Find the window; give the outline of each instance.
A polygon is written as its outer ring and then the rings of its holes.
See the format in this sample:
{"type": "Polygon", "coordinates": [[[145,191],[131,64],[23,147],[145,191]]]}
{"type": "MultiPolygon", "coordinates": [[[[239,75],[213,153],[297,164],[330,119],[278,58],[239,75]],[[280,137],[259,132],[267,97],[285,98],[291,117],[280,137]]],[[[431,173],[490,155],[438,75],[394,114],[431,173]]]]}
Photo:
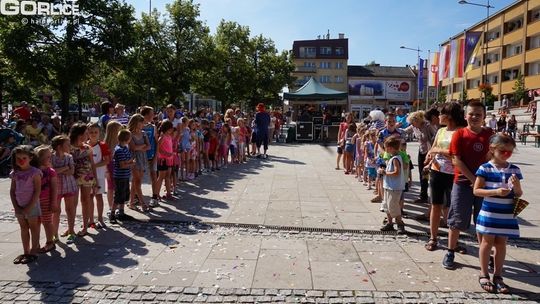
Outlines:
{"type": "Polygon", "coordinates": [[[527,66],[528,66],[527,69],[528,76],[539,75],[540,75],[540,61],[538,61],[536,62],[528,63],[527,66]]]}
{"type": "Polygon", "coordinates": [[[540,35],[536,35],[536,36],[529,37],[529,49],[535,49],[540,47],[540,35]]]}
{"type": "Polygon", "coordinates": [[[331,67],[331,62],[320,62],[319,68],[324,69],[330,69],[331,67]]]}
{"type": "Polygon", "coordinates": [[[312,58],[316,56],[316,48],[314,47],[300,47],[300,57],[303,58],[312,58]]]}
{"type": "Polygon", "coordinates": [[[505,58],[517,55],[521,53],[522,53],[522,45],[520,41],[519,43],[515,44],[506,45],[505,48],[505,58]]]}
{"type": "Polygon", "coordinates": [[[493,84],[497,84],[498,82],[498,74],[492,74],[487,76],[488,83],[493,84]]]}
{"type": "Polygon", "coordinates": [[[536,8],[534,9],[529,11],[529,23],[531,23],[540,20],[540,8],[536,8]]]}
{"type": "Polygon", "coordinates": [[[331,81],[331,80],[330,76],[326,75],[322,75],[321,77],[320,75],[320,82],[323,83],[330,83],[331,81]]]}
{"type": "Polygon", "coordinates": [[[332,53],[332,48],[330,47],[320,47],[320,54],[323,55],[331,55],[332,53]]]}
{"type": "Polygon", "coordinates": [[[467,87],[470,89],[478,88],[480,84],[481,80],[478,78],[474,79],[467,80],[467,87]]]}
{"type": "Polygon", "coordinates": [[[505,23],[505,33],[509,33],[511,32],[519,29],[522,28],[523,24],[523,17],[519,17],[505,23]]]}
{"type": "Polygon", "coordinates": [[[488,64],[492,63],[497,62],[500,60],[499,51],[495,51],[497,52],[492,52],[487,54],[486,59],[486,63],[488,64]]]}
{"type": "Polygon", "coordinates": [[[517,78],[519,74],[519,68],[516,67],[514,68],[507,69],[502,71],[502,81],[508,81],[512,80],[517,79],[517,78]]]}
{"type": "Polygon", "coordinates": [[[500,37],[500,31],[497,27],[497,29],[493,29],[489,31],[487,35],[488,41],[491,41],[496,39],[500,37]]]}
{"type": "Polygon", "coordinates": [[[316,66],[315,62],[306,62],[308,61],[304,62],[304,67],[306,67],[315,68],[316,66]]]}
{"type": "Polygon", "coordinates": [[[344,67],[344,66],[343,62],[336,62],[335,67],[337,69],[343,69],[344,67]]]}
{"type": "Polygon", "coordinates": [[[453,92],[462,92],[462,83],[460,82],[453,84],[453,92]]]}
{"type": "Polygon", "coordinates": [[[344,48],[342,47],[336,47],[335,50],[335,54],[338,55],[344,55],[344,48]]]}
{"type": "Polygon", "coordinates": [[[344,77],[342,76],[335,76],[335,81],[333,82],[338,83],[343,83],[344,81],[344,77]]]}

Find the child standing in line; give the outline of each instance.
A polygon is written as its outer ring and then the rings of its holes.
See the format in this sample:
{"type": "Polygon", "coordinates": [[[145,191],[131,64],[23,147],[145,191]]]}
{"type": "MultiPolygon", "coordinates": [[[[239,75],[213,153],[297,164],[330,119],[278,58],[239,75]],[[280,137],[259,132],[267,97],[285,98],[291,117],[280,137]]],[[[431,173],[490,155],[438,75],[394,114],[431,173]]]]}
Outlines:
{"type": "Polygon", "coordinates": [[[36,260],[39,248],[40,228],[39,216],[41,215],[41,211],[39,203],[39,198],[41,190],[41,178],[42,174],[40,170],[30,163],[35,157],[31,146],[18,146],[12,150],[12,166],[13,170],[10,174],[11,181],[10,196],[13,207],[19,224],[21,229],[21,237],[23,248],[23,254],[16,257],[13,261],[14,264],[27,264],[36,260]]]}
{"type": "MultiPolygon", "coordinates": [[[[113,224],[117,222],[117,218],[115,213],[116,209],[125,204],[130,198],[130,177],[132,172],[132,168],[136,162],[135,158],[133,158],[129,148],[129,144],[131,140],[131,132],[126,129],[122,129],[118,135],[118,144],[114,150],[113,159],[114,169],[113,173],[115,189],[114,203],[109,218],[109,222],[113,224]]],[[[123,220],[122,216],[118,219],[123,220]]]]}
{"type": "Polygon", "coordinates": [[[355,145],[355,156],[354,160],[355,164],[355,171],[356,175],[354,176],[359,180],[357,181],[362,182],[362,178],[364,169],[364,159],[363,155],[364,151],[363,148],[363,144],[362,137],[363,139],[365,129],[361,127],[357,129],[357,134],[353,137],[353,141],[355,145]]]}
{"type": "Polygon", "coordinates": [[[381,229],[381,231],[393,231],[394,229],[393,221],[395,218],[398,228],[398,234],[406,234],[404,223],[402,219],[400,202],[401,200],[402,193],[405,187],[406,177],[406,173],[404,169],[404,163],[399,151],[400,149],[401,139],[394,137],[389,137],[384,143],[385,151],[390,155],[390,159],[387,162],[386,169],[379,169],[378,173],[383,175],[384,200],[383,207],[387,214],[388,222],[381,229]]]}
{"type": "Polygon", "coordinates": [[[211,171],[215,171],[217,168],[217,157],[219,142],[217,134],[217,131],[214,129],[210,129],[210,138],[209,142],[208,155],[211,168],[211,171]]]}
{"type": "Polygon", "coordinates": [[[182,166],[187,166],[183,163],[182,156],[183,156],[181,147],[180,136],[180,130],[174,129],[172,136],[173,140],[172,141],[172,150],[174,155],[172,161],[172,165],[170,168],[170,177],[169,179],[171,192],[176,194],[177,186],[180,182],[184,180],[182,177],[183,171],[182,166]],[[180,174],[180,179],[178,178],[178,174],[180,174]]]}
{"type": "Polygon", "coordinates": [[[41,214],[40,219],[44,227],[46,238],[46,243],[44,247],[40,248],[39,253],[46,253],[56,249],[54,238],[55,234],[54,233],[53,214],[58,212],[59,206],[57,201],[58,191],[58,183],[56,171],[51,166],[51,148],[47,145],[40,145],[35,150],[39,164],[39,167],[42,172],[40,199],[41,214]]]}
{"type": "Polygon", "coordinates": [[[106,187],[105,183],[106,177],[107,166],[110,162],[111,154],[110,150],[106,144],[100,140],[100,129],[98,123],[90,123],[88,126],[89,139],[88,144],[92,147],[93,157],[95,164],[97,186],[94,195],[96,201],[98,224],[94,223],[94,210],[92,209],[90,216],[90,221],[89,228],[100,229],[105,228],[105,223],[103,218],[104,204],[103,195],[105,192],[106,187]]]}
{"type": "Polygon", "coordinates": [[[196,125],[194,120],[190,119],[188,123],[189,133],[189,140],[188,159],[189,163],[188,164],[188,171],[187,180],[191,180],[195,179],[195,175],[197,171],[196,165],[198,157],[198,147],[197,142],[198,138],[196,130],[196,125]]]}
{"type": "Polygon", "coordinates": [[[148,106],[144,106],[141,110],[141,114],[144,118],[144,125],[143,130],[147,135],[149,142],[149,148],[146,152],[148,161],[148,168],[152,189],[152,197],[149,206],[153,207],[157,206],[159,198],[158,199],[157,182],[157,159],[156,155],[157,145],[157,137],[158,133],[156,127],[153,123],[154,116],[154,112],[153,108],[148,106]]]}
{"type": "Polygon", "coordinates": [[[505,294],[510,292],[509,288],[503,281],[502,270],[505,259],[507,241],[509,237],[514,238],[519,237],[519,230],[518,221],[513,214],[514,205],[513,201],[514,197],[520,197],[523,193],[520,181],[523,177],[518,167],[508,162],[516,145],[513,138],[499,133],[490,138],[490,151],[492,156],[490,161],[481,165],[476,172],[476,178],[474,186],[474,195],[484,198],[477,220],[476,231],[482,236],[479,255],[481,272],[479,278],[479,284],[487,292],[496,292],[505,294]],[[493,280],[490,281],[488,266],[492,247],[495,247],[493,280]]]}
{"type": "Polygon", "coordinates": [[[353,137],[356,135],[357,129],[356,123],[352,122],[348,125],[343,141],[344,140],[345,149],[344,150],[345,174],[349,174],[352,172],[353,164],[353,154],[355,150],[355,146],[353,142],[353,137]]]}
{"type": "Polygon", "coordinates": [[[210,134],[210,130],[209,123],[207,119],[203,119],[201,122],[201,126],[203,137],[203,153],[202,155],[204,167],[206,172],[210,172],[211,166],[209,158],[209,150],[210,134]]]}
{"type": "Polygon", "coordinates": [[[229,150],[231,155],[231,163],[238,163],[238,128],[236,127],[231,127],[231,142],[229,146],[229,150]]]}
{"type": "Polygon", "coordinates": [[[191,129],[189,123],[188,117],[182,117],[182,122],[178,128],[180,133],[178,134],[179,140],[179,146],[178,150],[180,151],[180,180],[186,180],[187,178],[189,168],[189,152],[191,149],[191,129]]]}
{"type": "Polygon", "coordinates": [[[163,121],[159,129],[160,137],[158,141],[157,148],[157,162],[158,178],[156,187],[158,196],[159,196],[163,182],[165,182],[166,194],[165,199],[172,199],[171,188],[171,171],[176,153],[173,149],[173,137],[172,137],[174,130],[173,125],[171,121],[163,121]]]}
{"type": "Polygon", "coordinates": [[[370,130],[366,138],[364,148],[365,166],[367,170],[367,190],[371,190],[377,176],[376,166],[375,144],[376,146],[376,130],[370,130]]]}
{"type": "MultiPolygon", "coordinates": [[[[110,120],[107,124],[107,128],[105,134],[105,142],[109,150],[109,151],[113,151],[118,143],[118,134],[122,126],[120,123],[114,120],[110,120]]],[[[109,216],[111,211],[114,199],[114,185],[113,170],[114,170],[112,161],[108,161],[106,177],[107,179],[107,197],[109,209],[108,214],[109,216]]],[[[123,210],[121,212],[123,215],[123,210]]]]}
{"type": "Polygon", "coordinates": [[[237,120],[238,128],[238,138],[237,143],[238,141],[238,158],[240,163],[245,162],[247,161],[246,156],[246,141],[248,137],[247,129],[246,128],[245,121],[242,117],[237,120]]]}
{"type": "MultiPolygon", "coordinates": [[[[74,170],[75,168],[73,158],[69,153],[71,148],[70,139],[64,135],[57,135],[52,140],[52,148],[54,152],[51,158],[52,165],[57,174],[57,178],[59,183],[57,200],[59,207],[62,198],[64,198],[66,215],[67,216],[68,228],[62,235],[63,237],[67,237],[66,243],[69,244],[73,243],[75,239],[75,233],[74,229],[76,212],[78,187],[74,175],[74,170]]],[[[59,239],[58,234],[59,228],[61,208],[58,208],[58,211],[53,213],[54,237],[57,242],[59,239]]]]}
{"type": "Polygon", "coordinates": [[[144,122],[144,117],[140,114],[135,114],[130,119],[128,123],[128,128],[131,133],[131,140],[129,143],[129,148],[135,160],[135,164],[132,168],[131,191],[129,202],[129,208],[134,210],[138,209],[135,205],[135,196],[137,199],[143,212],[149,211],[149,206],[145,203],[142,191],[142,180],[147,169],[148,163],[146,151],[150,148],[148,137],[143,130],[144,122]]]}
{"type": "Polygon", "coordinates": [[[72,147],[72,153],[75,165],[75,173],[74,173],[80,192],[80,196],[82,211],[82,230],[77,233],[77,236],[83,237],[88,234],[87,229],[90,223],[94,208],[92,194],[95,190],[96,184],[96,173],[93,158],[92,148],[85,143],[88,138],[88,129],[86,124],[80,123],[76,123],[71,127],[69,136],[72,147]]]}
{"type": "Polygon", "coordinates": [[[231,129],[229,125],[230,124],[224,123],[221,129],[219,145],[219,153],[218,164],[220,167],[224,167],[228,165],[228,156],[229,148],[231,141],[231,129]]]}
{"type": "Polygon", "coordinates": [[[400,152],[399,152],[403,160],[404,166],[404,170],[406,174],[406,179],[405,188],[402,194],[401,201],[400,199],[401,213],[404,218],[406,215],[404,211],[405,197],[404,199],[405,192],[408,192],[412,184],[412,171],[414,167],[409,154],[407,154],[407,142],[403,139],[402,138],[400,148],[400,152]]]}

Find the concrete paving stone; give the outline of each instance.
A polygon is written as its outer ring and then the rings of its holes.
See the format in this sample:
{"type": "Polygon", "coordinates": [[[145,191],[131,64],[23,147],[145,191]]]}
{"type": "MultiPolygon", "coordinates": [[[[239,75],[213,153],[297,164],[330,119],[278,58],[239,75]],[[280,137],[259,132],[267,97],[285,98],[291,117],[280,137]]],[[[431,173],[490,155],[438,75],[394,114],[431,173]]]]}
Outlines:
{"type": "Polygon", "coordinates": [[[330,298],[329,301],[330,304],[334,304],[343,303],[343,300],[340,298],[330,298]]]}
{"type": "Polygon", "coordinates": [[[31,299],[34,295],[30,294],[22,294],[18,295],[15,299],[15,301],[27,301],[31,299]]]}
{"type": "Polygon", "coordinates": [[[202,288],[201,294],[202,293],[204,295],[216,295],[218,290],[219,289],[214,287],[210,288],[206,287],[207,288],[202,288]]]}
{"type": "Polygon", "coordinates": [[[277,289],[273,288],[267,288],[269,289],[265,289],[265,295],[274,296],[278,295],[279,291],[277,289]]]}
{"type": "Polygon", "coordinates": [[[223,301],[225,303],[232,303],[237,302],[238,298],[239,297],[232,295],[228,295],[230,296],[224,296],[223,301]]]}
{"type": "Polygon", "coordinates": [[[327,304],[329,303],[329,299],[327,298],[316,298],[316,303],[319,304],[319,303],[322,304],[327,304]]]}
{"type": "Polygon", "coordinates": [[[195,295],[199,293],[200,289],[196,287],[186,287],[185,289],[184,287],[183,293],[189,295],[195,295]]]}
{"type": "Polygon", "coordinates": [[[346,242],[332,241],[308,241],[307,244],[308,244],[309,254],[310,261],[319,261],[356,262],[360,262],[360,258],[351,243],[346,242]]]}
{"type": "Polygon", "coordinates": [[[270,296],[257,296],[255,300],[257,301],[255,302],[262,303],[268,303],[272,302],[272,297],[270,296]]]}
{"type": "Polygon", "coordinates": [[[389,297],[387,293],[383,291],[374,291],[373,293],[373,297],[376,298],[387,298],[389,297]]]}
{"type": "Polygon", "coordinates": [[[321,290],[309,290],[306,292],[306,296],[309,297],[324,297],[324,292],[321,290]]]}
{"type": "Polygon", "coordinates": [[[403,298],[403,294],[400,292],[392,292],[394,291],[390,292],[391,291],[387,292],[389,298],[396,298],[400,299],[403,298]]]}
{"type": "Polygon", "coordinates": [[[248,288],[252,285],[253,278],[256,264],[256,260],[239,260],[217,259],[212,259],[208,258],[205,262],[201,269],[209,269],[209,271],[199,273],[195,279],[193,285],[204,287],[215,287],[217,286],[226,288],[240,286],[248,288]]]}
{"type": "Polygon", "coordinates": [[[339,297],[339,295],[338,291],[332,290],[325,292],[325,296],[329,298],[334,298],[339,297]]]}
{"type": "Polygon", "coordinates": [[[254,288],[305,288],[310,289],[312,288],[309,262],[305,251],[287,250],[268,250],[262,249],[260,253],[255,272],[254,279],[252,284],[254,288]]]}
{"type": "Polygon", "coordinates": [[[356,303],[361,304],[374,304],[375,302],[374,298],[370,297],[357,297],[356,299],[356,303]]]}
{"type": "Polygon", "coordinates": [[[265,294],[265,290],[263,289],[257,288],[253,288],[252,290],[251,288],[251,292],[250,294],[254,296],[261,296],[265,294]]]}
{"type": "Polygon", "coordinates": [[[113,299],[113,300],[118,298],[120,294],[117,292],[109,292],[106,294],[106,298],[109,299],[113,299]]]}
{"type": "Polygon", "coordinates": [[[354,296],[353,291],[349,290],[347,291],[340,291],[339,293],[341,297],[352,297],[354,296]]]}
{"type": "Polygon", "coordinates": [[[245,288],[236,288],[234,292],[234,294],[238,296],[245,295],[250,295],[251,291],[249,289],[245,288]]]}
{"type": "Polygon", "coordinates": [[[184,294],[180,295],[177,301],[180,302],[193,302],[196,296],[195,295],[187,294],[184,294]]]}
{"type": "Polygon", "coordinates": [[[312,261],[310,263],[312,272],[313,286],[316,289],[345,290],[374,290],[375,287],[362,263],[358,262],[348,262],[340,261],[334,262],[312,261]]]}
{"type": "Polygon", "coordinates": [[[206,302],[208,297],[209,296],[199,294],[199,295],[196,296],[193,302],[198,302],[198,303],[202,302],[206,302]]]}
{"type": "Polygon", "coordinates": [[[231,295],[235,294],[235,289],[231,288],[219,288],[218,290],[218,294],[220,295],[227,296],[227,295],[231,295]]]}
{"type": "Polygon", "coordinates": [[[210,259],[248,259],[252,260],[257,259],[261,243],[261,239],[257,239],[252,237],[234,237],[226,237],[219,239],[212,249],[208,257],[210,259]]]}

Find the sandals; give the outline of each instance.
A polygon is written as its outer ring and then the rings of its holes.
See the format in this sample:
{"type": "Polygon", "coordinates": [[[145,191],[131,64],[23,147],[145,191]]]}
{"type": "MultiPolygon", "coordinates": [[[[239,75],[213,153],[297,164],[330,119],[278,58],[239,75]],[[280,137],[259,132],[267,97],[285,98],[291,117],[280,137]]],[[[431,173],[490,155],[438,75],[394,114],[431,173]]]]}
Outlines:
{"type": "Polygon", "coordinates": [[[20,264],[28,264],[33,262],[37,260],[37,255],[27,254],[28,255],[24,255],[20,262],[20,264]]]}
{"type": "Polygon", "coordinates": [[[430,251],[434,251],[438,249],[438,243],[437,239],[429,239],[429,241],[424,246],[426,250],[430,251]]]}
{"type": "Polygon", "coordinates": [[[40,248],[38,252],[41,254],[43,254],[47,253],[56,249],[56,246],[54,241],[48,241],[50,242],[46,242],[45,246],[41,248],[40,248]]]}
{"type": "Polygon", "coordinates": [[[494,293],[496,291],[496,287],[490,280],[490,279],[489,275],[480,275],[478,281],[480,285],[481,288],[485,291],[490,293],[494,293]]]}
{"type": "Polygon", "coordinates": [[[77,236],[79,237],[83,237],[88,235],[88,232],[86,231],[80,230],[82,231],[77,232],[77,236]]]}
{"type": "Polygon", "coordinates": [[[495,290],[496,288],[497,293],[505,294],[509,294],[510,293],[510,289],[509,288],[504,282],[502,276],[493,276],[493,281],[492,286],[494,283],[495,290]]]}
{"type": "Polygon", "coordinates": [[[371,199],[372,204],[373,203],[377,203],[382,201],[382,198],[379,196],[377,196],[371,199]]]}
{"type": "Polygon", "coordinates": [[[25,256],[26,255],[22,254],[18,256],[13,260],[14,265],[15,264],[21,264],[21,262],[25,256]]]}

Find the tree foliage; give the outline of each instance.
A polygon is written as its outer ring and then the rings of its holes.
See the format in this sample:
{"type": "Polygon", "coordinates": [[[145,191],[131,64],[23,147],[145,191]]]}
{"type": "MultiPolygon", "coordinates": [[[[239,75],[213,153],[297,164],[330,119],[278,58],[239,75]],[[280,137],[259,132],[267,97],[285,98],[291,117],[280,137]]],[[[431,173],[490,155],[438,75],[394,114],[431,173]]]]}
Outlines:
{"type": "Polygon", "coordinates": [[[527,94],[527,90],[525,86],[524,75],[520,73],[519,74],[512,89],[513,91],[514,89],[514,100],[519,104],[521,100],[523,100],[527,94]]]}

